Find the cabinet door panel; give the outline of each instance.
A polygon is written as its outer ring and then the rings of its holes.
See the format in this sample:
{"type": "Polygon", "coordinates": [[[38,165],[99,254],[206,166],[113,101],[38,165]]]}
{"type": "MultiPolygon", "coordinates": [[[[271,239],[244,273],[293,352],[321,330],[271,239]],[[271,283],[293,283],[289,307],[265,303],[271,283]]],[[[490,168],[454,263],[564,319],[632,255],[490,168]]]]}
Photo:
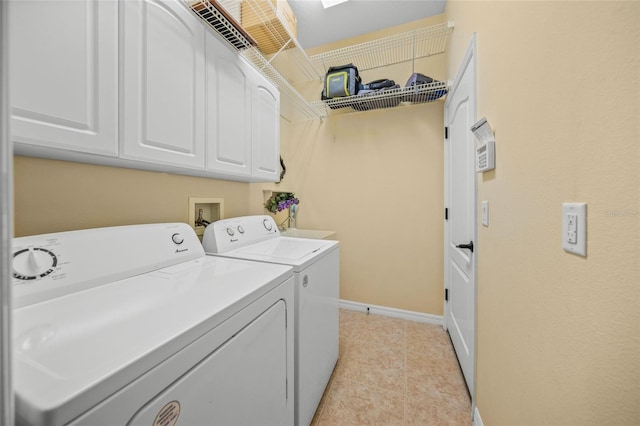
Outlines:
{"type": "Polygon", "coordinates": [[[251,176],[251,128],[250,124],[251,116],[251,70],[247,64],[218,40],[215,35],[207,33],[206,43],[207,71],[207,113],[206,117],[207,129],[207,169],[213,171],[227,172],[243,176],[251,176]]]}
{"type": "Polygon", "coordinates": [[[256,72],[256,84],[254,88],[252,124],[253,129],[252,158],[252,176],[261,180],[277,181],[279,177],[280,131],[279,125],[280,121],[279,111],[279,93],[277,89],[256,72]]]}
{"type": "Polygon", "coordinates": [[[118,148],[117,137],[117,1],[14,1],[8,2],[10,33],[10,70],[12,137],[16,143],[16,152],[21,153],[31,145],[115,156],[118,148]]]}
{"type": "Polygon", "coordinates": [[[199,21],[178,2],[145,0],[141,1],[124,1],[120,4],[124,9],[124,59],[123,76],[124,92],[123,113],[124,128],[123,157],[150,162],[199,169],[204,169],[204,29],[199,21]]]}

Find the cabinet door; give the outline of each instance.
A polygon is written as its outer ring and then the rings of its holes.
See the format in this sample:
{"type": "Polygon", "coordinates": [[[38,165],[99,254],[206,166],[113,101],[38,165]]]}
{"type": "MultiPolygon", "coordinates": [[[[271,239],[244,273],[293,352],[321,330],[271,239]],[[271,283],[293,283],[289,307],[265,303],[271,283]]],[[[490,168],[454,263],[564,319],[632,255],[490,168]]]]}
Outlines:
{"type": "Polygon", "coordinates": [[[125,0],[120,3],[123,13],[123,58],[122,73],[123,95],[122,112],[123,128],[122,157],[146,162],[198,169],[204,169],[204,29],[200,21],[177,0],[151,0],[131,1],[125,0]]]}
{"type": "Polygon", "coordinates": [[[252,71],[249,65],[220,41],[215,34],[207,32],[206,38],[207,82],[207,112],[206,116],[207,142],[207,170],[247,177],[251,176],[251,79],[252,71]]]}
{"type": "Polygon", "coordinates": [[[116,156],[118,148],[117,137],[117,44],[117,1],[55,1],[8,1],[10,44],[11,129],[13,139],[16,143],[16,154],[30,154],[34,147],[43,147],[63,150],[116,156]]]}
{"type": "Polygon", "coordinates": [[[263,181],[279,181],[280,130],[280,91],[255,70],[252,107],[252,178],[263,181]]]}

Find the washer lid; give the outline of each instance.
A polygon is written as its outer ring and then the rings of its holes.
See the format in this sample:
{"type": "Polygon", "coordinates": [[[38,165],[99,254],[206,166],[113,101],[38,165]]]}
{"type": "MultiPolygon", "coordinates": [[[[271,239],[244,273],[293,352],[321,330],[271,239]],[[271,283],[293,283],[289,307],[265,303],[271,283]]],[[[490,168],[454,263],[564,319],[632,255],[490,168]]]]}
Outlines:
{"type": "Polygon", "coordinates": [[[13,313],[14,382],[18,417],[30,424],[60,424],[67,423],[148,371],[290,277],[291,267],[204,256],[202,258],[17,309],[13,313]]]}
{"type": "Polygon", "coordinates": [[[292,265],[296,271],[302,270],[332,249],[337,247],[339,242],[330,240],[322,240],[306,239],[287,237],[279,237],[273,239],[250,245],[224,254],[226,256],[237,258],[292,265]]]}

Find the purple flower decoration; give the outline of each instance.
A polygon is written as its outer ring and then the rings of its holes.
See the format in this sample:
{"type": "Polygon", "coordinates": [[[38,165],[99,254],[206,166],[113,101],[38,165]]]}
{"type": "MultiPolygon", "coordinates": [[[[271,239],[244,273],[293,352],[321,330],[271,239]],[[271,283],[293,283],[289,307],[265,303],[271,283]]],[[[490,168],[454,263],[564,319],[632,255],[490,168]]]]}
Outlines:
{"type": "Polygon", "coordinates": [[[289,208],[293,205],[299,204],[299,200],[295,197],[294,193],[286,192],[275,192],[265,203],[264,205],[266,209],[275,214],[276,213],[289,208]]]}

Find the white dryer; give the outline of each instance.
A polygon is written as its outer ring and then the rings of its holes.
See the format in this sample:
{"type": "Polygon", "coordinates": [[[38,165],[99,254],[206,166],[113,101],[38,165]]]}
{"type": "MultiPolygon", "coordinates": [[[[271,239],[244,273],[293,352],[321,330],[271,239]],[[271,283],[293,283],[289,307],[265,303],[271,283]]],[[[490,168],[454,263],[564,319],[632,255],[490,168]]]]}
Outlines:
{"type": "Polygon", "coordinates": [[[194,231],[187,224],[157,224],[94,229],[17,238],[13,239],[13,318],[14,382],[18,425],[189,425],[242,424],[285,425],[294,423],[293,382],[293,279],[291,267],[206,256],[194,231]]]}
{"type": "Polygon", "coordinates": [[[340,284],[339,245],[337,241],[282,237],[272,216],[257,215],[226,219],[215,222],[206,228],[203,238],[203,245],[207,254],[237,259],[245,259],[270,264],[280,264],[293,266],[295,285],[295,416],[297,425],[309,425],[312,419],[338,359],[339,325],[338,301],[340,284]]]}

